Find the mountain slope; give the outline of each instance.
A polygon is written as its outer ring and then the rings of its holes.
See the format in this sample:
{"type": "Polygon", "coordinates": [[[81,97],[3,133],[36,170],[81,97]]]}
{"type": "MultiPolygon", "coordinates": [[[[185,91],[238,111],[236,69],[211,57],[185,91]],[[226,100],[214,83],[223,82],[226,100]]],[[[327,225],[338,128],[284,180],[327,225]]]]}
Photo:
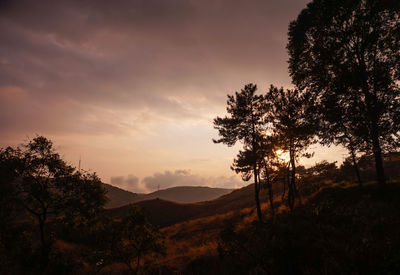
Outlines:
{"type": "MultiPolygon", "coordinates": [[[[224,233],[220,235],[218,250],[220,254],[225,256],[223,261],[217,256],[212,260],[194,263],[188,271],[180,271],[184,274],[218,274],[209,271],[216,270],[223,270],[225,274],[247,274],[251,273],[266,274],[399,274],[400,266],[400,238],[398,233],[400,228],[400,184],[396,182],[389,183],[384,186],[380,186],[375,183],[366,183],[363,187],[353,184],[344,182],[333,184],[328,182],[325,186],[306,197],[303,205],[299,205],[293,212],[283,211],[277,214],[273,222],[269,221],[265,224],[252,223],[240,229],[232,227],[224,229],[224,233]]],[[[186,256],[185,261],[189,262],[186,256]]]]}
{"type": "Polygon", "coordinates": [[[111,208],[118,207],[134,202],[138,194],[133,193],[114,186],[113,185],[105,184],[106,183],[103,184],[107,192],[107,196],[109,200],[106,205],[106,208],[111,208]]]}
{"type": "MultiPolygon", "coordinates": [[[[254,185],[252,184],[245,187],[235,190],[230,193],[213,200],[195,203],[188,203],[186,204],[173,202],[160,199],[153,199],[134,203],[140,206],[147,212],[150,221],[154,224],[162,227],[171,225],[178,222],[186,221],[191,219],[222,214],[231,211],[240,210],[249,207],[255,207],[254,198],[254,185]]],[[[109,215],[115,217],[120,217],[126,215],[130,206],[126,205],[121,207],[107,210],[109,215]]],[[[267,202],[267,195],[264,189],[260,194],[261,201],[267,202]]]]}
{"type": "Polygon", "coordinates": [[[156,191],[152,193],[146,194],[136,194],[108,184],[104,184],[105,188],[107,191],[107,197],[109,198],[109,202],[107,203],[106,208],[113,208],[118,207],[132,203],[136,203],[142,201],[155,199],[159,199],[181,203],[192,203],[212,200],[229,193],[235,189],[214,188],[197,186],[184,186],[174,187],[162,190],[156,191]]]}
{"type": "Polygon", "coordinates": [[[198,186],[179,186],[157,191],[152,193],[139,196],[135,198],[135,202],[146,200],[155,199],[159,198],[160,199],[182,203],[192,203],[212,200],[232,192],[235,189],[214,188],[198,186]]]}

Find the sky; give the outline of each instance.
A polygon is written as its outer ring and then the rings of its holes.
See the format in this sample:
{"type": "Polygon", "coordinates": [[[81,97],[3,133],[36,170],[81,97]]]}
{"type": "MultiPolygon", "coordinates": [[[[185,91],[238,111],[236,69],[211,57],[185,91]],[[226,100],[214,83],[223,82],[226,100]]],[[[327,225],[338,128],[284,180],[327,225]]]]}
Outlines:
{"type": "MultiPolygon", "coordinates": [[[[0,1],[0,147],[16,146],[40,134],[52,140],[56,149],[70,164],[77,166],[81,158],[81,168],[97,173],[103,181],[136,192],[147,192],[178,185],[202,185],[216,187],[236,188],[247,185],[229,168],[240,146],[230,148],[211,142],[218,135],[212,124],[213,117],[226,115],[226,96],[240,90],[246,83],[256,83],[261,94],[271,85],[292,88],[288,70],[286,45],[288,25],[306,5],[307,0],[116,0],[29,0],[0,1]]],[[[346,151],[336,148],[324,148],[316,145],[311,148],[316,156],[303,162],[308,166],[324,159],[341,161],[346,151]]]]}

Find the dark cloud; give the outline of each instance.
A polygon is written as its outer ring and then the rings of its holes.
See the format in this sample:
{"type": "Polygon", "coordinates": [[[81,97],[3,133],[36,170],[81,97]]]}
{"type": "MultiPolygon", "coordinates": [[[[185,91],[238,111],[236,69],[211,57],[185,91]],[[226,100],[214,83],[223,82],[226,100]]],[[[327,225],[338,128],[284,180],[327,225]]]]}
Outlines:
{"type": "MultiPolygon", "coordinates": [[[[88,167],[95,169],[107,179],[112,175],[126,175],[133,166],[140,177],[168,168],[173,169],[191,166],[207,173],[229,175],[229,164],[234,154],[212,145],[212,118],[225,110],[226,94],[240,90],[245,83],[256,82],[261,91],[272,83],[285,86],[291,85],[287,69],[286,35],[289,22],[294,19],[309,0],[114,0],[14,0],[0,2],[0,145],[18,140],[26,135],[42,134],[69,145],[66,154],[72,158],[85,153],[88,167]],[[208,168],[205,159],[213,159],[216,166],[208,168]],[[227,170],[219,172],[217,166],[227,170]]],[[[225,187],[239,187],[245,184],[236,177],[203,177],[186,170],[178,170],[170,172],[157,173],[140,181],[136,176],[112,177],[111,183],[135,192],[145,192],[180,185],[203,185],[225,187]]]]}
{"type": "MultiPolygon", "coordinates": [[[[47,0],[37,1],[19,0],[5,2],[0,9],[0,33],[2,40],[0,47],[0,87],[14,86],[26,91],[34,104],[27,106],[22,103],[14,107],[14,112],[0,118],[2,125],[25,129],[27,124],[36,129],[58,129],[51,121],[43,120],[41,116],[65,120],[63,130],[67,132],[82,132],[72,122],[79,121],[88,132],[100,133],[120,126],[91,127],[89,122],[79,119],[91,112],[96,116],[104,109],[122,111],[149,110],[157,116],[175,119],[199,118],[208,106],[224,104],[226,93],[239,89],[245,82],[274,80],[278,85],[288,84],[285,49],[287,26],[307,1],[284,1],[178,0],[167,1],[159,0],[77,1],[63,0],[59,1],[47,0]],[[65,102],[65,107],[55,114],[51,107],[65,102]],[[33,118],[21,121],[21,112],[33,118]]],[[[5,103],[0,102],[0,109],[5,108],[5,103]]]]}

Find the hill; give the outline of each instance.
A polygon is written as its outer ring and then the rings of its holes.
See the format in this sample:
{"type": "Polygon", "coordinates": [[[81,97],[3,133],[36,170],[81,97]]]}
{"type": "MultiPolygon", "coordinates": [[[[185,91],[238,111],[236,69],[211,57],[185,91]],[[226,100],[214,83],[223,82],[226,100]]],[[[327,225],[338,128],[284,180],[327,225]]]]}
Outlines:
{"type": "Polygon", "coordinates": [[[346,183],[340,183],[326,186],[308,197],[305,202],[291,213],[284,211],[278,214],[274,221],[270,221],[266,224],[254,223],[240,230],[234,227],[225,228],[221,235],[219,251],[220,255],[228,255],[224,259],[224,263],[214,261],[217,266],[212,267],[211,262],[198,264],[191,272],[195,274],[202,274],[202,271],[222,269],[228,274],[256,273],[261,274],[375,274],[399,274],[400,266],[400,240],[398,232],[400,225],[400,183],[391,183],[383,187],[376,184],[367,184],[362,187],[346,183]],[[241,247],[251,247],[251,253],[245,250],[241,247]],[[253,255],[257,255],[256,260],[253,255]]]}
{"type": "Polygon", "coordinates": [[[130,192],[112,185],[106,184],[105,183],[103,184],[107,192],[107,196],[109,200],[106,205],[106,209],[107,208],[119,207],[133,202],[138,196],[138,194],[130,192]]]}
{"type": "MultiPolygon", "coordinates": [[[[322,274],[328,270],[333,274],[398,274],[400,254],[400,239],[397,233],[400,226],[400,183],[388,184],[384,189],[373,183],[367,183],[362,187],[346,182],[334,182],[327,180],[318,183],[315,189],[303,188],[302,200],[291,214],[285,204],[280,202],[279,189],[276,193],[276,215],[273,220],[269,219],[267,198],[264,189],[261,195],[263,212],[266,218],[264,223],[256,222],[257,216],[255,212],[253,190],[254,186],[250,185],[210,201],[186,204],[157,199],[136,202],[148,212],[150,220],[161,227],[160,231],[163,237],[166,251],[165,256],[156,259],[151,255],[144,259],[143,270],[148,267],[147,274],[255,274],[322,274]]],[[[110,262],[105,265],[102,274],[120,274],[127,270],[121,263],[110,262]]],[[[108,210],[108,214],[114,217],[120,217],[126,214],[128,205],[108,210]]]]}
{"type": "MultiPolygon", "coordinates": [[[[400,254],[400,239],[397,234],[400,224],[399,214],[400,184],[391,184],[382,190],[375,184],[367,184],[363,187],[347,183],[326,183],[316,192],[303,197],[303,204],[299,205],[291,214],[283,203],[279,206],[275,220],[268,220],[263,224],[253,222],[257,220],[254,207],[181,222],[161,229],[166,238],[167,254],[162,263],[184,274],[274,274],[322,274],[328,269],[334,274],[398,274],[400,254]]],[[[269,206],[264,203],[264,209],[269,206]]]]}
{"type": "Polygon", "coordinates": [[[215,188],[199,186],[178,186],[153,192],[148,194],[142,194],[135,198],[135,202],[146,200],[155,199],[160,199],[182,203],[193,203],[212,200],[229,193],[235,189],[215,188]]]}
{"type": "MultiPolygon", "coordinates": [[[[253,207],[255,206],[254,199],[254,184],[233,191],[213,200],[194,203],[180,203],[169,201],[159,198],[147,200],[141,200],[134,203],[140,206],[147,212],[150,221],[154,224],[162,227],[185,221],[192,219],[221,214],[231,211],[238,211],[244,208],[253,207]]],[[[108,211],[109,215],[115,217],[125,216],[130,206],[126,205],[121,207],[110,209],[108,211]]],[[[267,201],[267,195],[264,189],[260,194],[260,196],[263,201],[267,201]]],[[[152,197],[154,193],[147,195],[148,199],[152,197]]],[[[196,190],[201,190],[197,186],[196,190]]],[[[136,201],[139,198],[135,198],[136,201]]]]}
{"type": "Polygon", "coordinates": [[[147,194],[136,194],[108,184],[104,184],[105,187],[108,193],[107,194],[109,201],[106,206],[106,208],[113,208],[118,207],[132,203],[136,203],[142,201],[155,199],[159,199],[181,203],[193,203],[212,200],[229,193],[235,189],[216,188],[197,186],[184,186],[174,187],[157,191],[147,194]]]}

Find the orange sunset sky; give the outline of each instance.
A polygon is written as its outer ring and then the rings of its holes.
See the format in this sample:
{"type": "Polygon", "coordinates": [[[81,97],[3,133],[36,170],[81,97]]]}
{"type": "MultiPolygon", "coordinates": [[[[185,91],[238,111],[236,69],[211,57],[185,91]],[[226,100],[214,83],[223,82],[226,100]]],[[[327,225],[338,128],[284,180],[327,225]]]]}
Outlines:
{"type": "MultiPolygon", "coordinates": [[[[226,97],[251,82],[257,84],[261,93],[271,85],[292,87],[288,71],[286,46],[288,25],[308,2],[304,0],[259,1],[205,0],[143,0],[91,1],[49,0],[45,1],[1,1],[0,10],[0,146],[19,145],[38,134],[50,138],[62,156],[76,167],[81,156],[83,169],[96,171],[103,181],[136,192],[148,192],[176,185],[200,185],[233,188],[247,185],[229,169],[239,147],[229,148],[220,144],[212,144],[212,137],[217,138],[217,131],[213,129],[212,118],[225,114],[226,97]]],[[[316,155],[311,159],[302,160],[302,164],[310,165],[324,159],[341,162],[346,152],[339,148],[325,149],[315,144],[312,148],[316,155]]]]}

